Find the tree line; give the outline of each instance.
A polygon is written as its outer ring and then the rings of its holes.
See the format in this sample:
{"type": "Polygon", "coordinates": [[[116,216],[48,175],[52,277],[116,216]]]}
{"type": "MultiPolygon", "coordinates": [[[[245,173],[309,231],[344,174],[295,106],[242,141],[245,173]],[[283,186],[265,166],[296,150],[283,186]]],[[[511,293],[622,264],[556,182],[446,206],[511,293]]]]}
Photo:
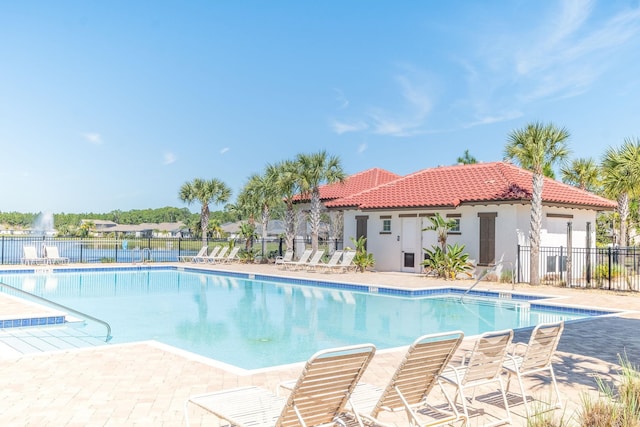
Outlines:
{"type": "MultiPolygon", "coordinates": [[[[166,207],[161,208],[123,211],[117,210],[106,213],[95,213],[91,212],[83,213],[52,213],[56,229],[79,227],[82,220],[91,219],[112,221],[119,224],[124,224],[131,225],[143,223],[180,222],[188,224],[198,220],[199,215],[191,213],[188,208],[166,207]]],[[[42,213],[0,212],[0,223],[11,228],[30,228],[42,213]]]]}

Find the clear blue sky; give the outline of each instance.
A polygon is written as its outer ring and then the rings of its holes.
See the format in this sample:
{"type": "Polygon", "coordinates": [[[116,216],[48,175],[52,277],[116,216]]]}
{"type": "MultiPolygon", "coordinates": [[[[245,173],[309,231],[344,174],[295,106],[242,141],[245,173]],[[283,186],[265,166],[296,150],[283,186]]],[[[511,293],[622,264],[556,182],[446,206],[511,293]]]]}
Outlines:
{"type": "Polygon", "coordinates": [[[252,173],[261,173],[267,164],[323,149],[340,157],[348,174],[378,166],[402,175],[433,166],[454,164],[466,148],[480,161],[501,161],[508,133],[533,121],[550,122],[570,130],[572,157],[601,157],[607,147],[620,145],[625,137],[640,137],[640,6],[638,1],[343,1],[2,1],[0,9],[0,211],[90,212],[184,206],[177,198],[180,185],[195,178],[222,178],[237,193],[252,173]]]}

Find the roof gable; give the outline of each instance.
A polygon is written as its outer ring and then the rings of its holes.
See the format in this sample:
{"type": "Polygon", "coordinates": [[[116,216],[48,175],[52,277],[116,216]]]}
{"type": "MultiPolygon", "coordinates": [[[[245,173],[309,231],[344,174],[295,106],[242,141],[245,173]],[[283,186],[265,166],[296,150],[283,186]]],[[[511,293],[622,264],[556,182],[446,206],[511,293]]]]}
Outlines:
{"type": "MultiPolygon", "coordinates": [[[[364,191],[326,203],[326,207],[356,207],[363,209],[435,207],[456,207],[463,203],[531,201],[532,191],[532,173],[509,163],[493,162],[425,169],[364,191]]],[[[582,190],[545,177],[543,189],[543,202],[607,209],[614,209],[617,203],[582,190]]]]}
{"type": "MultiPolygon", "coordinates": [[[[372,168],[367,170],[357,173],[346,178],[344,182],[339,182],[330,184],[326,184],[319,187],[320,195],[320,199],[323,201],[333,200],[346,197],[400,178],[401,176],[380,168],[372,168]]],[[[305,195],[297,195],[293,200],[300,201],[308,201],[309,197],[305,195]]]]}

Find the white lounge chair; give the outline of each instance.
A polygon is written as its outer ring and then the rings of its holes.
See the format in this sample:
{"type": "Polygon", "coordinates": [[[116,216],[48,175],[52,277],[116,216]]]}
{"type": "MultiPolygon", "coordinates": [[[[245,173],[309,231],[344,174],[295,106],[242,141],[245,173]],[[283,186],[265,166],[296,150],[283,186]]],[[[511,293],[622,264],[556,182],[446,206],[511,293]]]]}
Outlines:
{"type": "Polygon", "coordinates": [[[429,396],[438,382],[439,376],[448,364],[463,340],[464,334],[462,330],[421,336],[412,343],[389,382],[382,392],[375,395],[379,397],[372,407],[365,407],[365,402],[359,403],[358,387],[354,393],[353,402],[363,417],[373,422],[377,425],[384,425],[384,412],[403,412],[408,416],[407,425],[416,426],[434,426],[449,425],[462,419],[466,423],[465,416],[460,414],[453,403],[446,394],[442,393],[448,404],[446,408],[440,405],[434,406],[428,402],[429,396]]]}
{"type": "Polygon", "coordinates": [[[219,262],[225,258],[229,250],[229,246],[222,246],[224,247],[220,247],[219,253],[218,251],[217,254],[210,255],[203,261],[206,263],[215,264],[213,263],[219,262]]]}
{"type": "Polygon", "coordinates": [[[354,270],[355,272],[356,267],[353,263],[353,260],[356,254],[356,251],[344,251],[343,253],[341,262],[334,266],[327,266],[327,271],[337,271],[346,272],[350,270],[354,270]]]}
{"type": "Polygon", "coordinates": [[[237,255],[240,249],[240,247],[235,247],[233,248],[232,248],[228,255],[226,256],[227,257],[217,258],[215,262],[220,263],[230,263],[234,261],[239,259],[238,255],[237,255]]]}
{"type": "Polygon", "coordinates": [[[207,255],[208,247],[209,246],[203,246],[196,255],[187,255],[179,256],[178,258],[179,262],[191,262],[196,257],[202,257],[207,255]]]}
{"type": "MultiPolygon", "coordinates": [[[[564,322],[551,323],[541,324],[535,327],[532,333],[528,344],[520,343],[516,343],[513,347],[513,353],[507,354],[506,359],[503,365],[508,374],[507,384],[506,389],[509,390],[510,381],[513,375],[517,377],[525,408],[527,418],[532,417],[525,391],[523,377],[548,372],[551,380],[551,384],[556,397],[556,403],[548,406],[549,410],[558,409],[562,409],[562,404],[552,364],[552,360],[558,345],[564,326],[564,322]]],[[[543,401],[549,401],[546,397],[543,401]]],[[[541,410],[544,410],[541,403],[541,410]]]]}
{"type": "Polygon", "coordinates": [[[322,258],[324,254],[324,250],[320,249],[315,252],[311,258],[304,266],[308,271],[315,270],[320,265],[322,264],[322,258]]]}
{"type": "Polygon", "coordinates": [[[291,262],[293,259],[293,255],[294,253],[292,249],[287,249],[285,252],[284,256],[280,256],[276,257],[275,261],[275,265],[282,265],[287,262],[291,262]]]}
{"type": "Polygon", "coordinates": [[[326,270],[329,270],[336,267],[341,258],[343,254],[343,250],[336,250],[332,255],[328,262],[326,264],[322,264],[320,267],[326,270]]]}
{"type": "MultiPolygon", "coordinates": [[[[406,413],[408,425],[415,426],[439,426],[452,423],[464,419],[449,399],[447,409],[440,404],[436,406],[431,405],[427,400],[434,387],[438,385],[439,374],[444,370],[460,345],[464,336],[461,330],[420,336],[407,350],[391,379],[384,388],[365,383],[359,383],[352,396],[353,405],[361,417],[377,426],[386,426],[385,413],[406,413]]],[[[296,381],[288,381],[279,385],[281,389],[292,390],[296,381]]],[[[443,393],[445,398],[449,398],[443,393]]]]}
{"type": "Polygon", "coordinates": [[[45,259],[47,263],[52,264],[58,264],[69,263],[69,258],[60,256],[57,246],[45,246],[45,259]]]}
{"type": "Polygon", "coordinates": [[[21,260],[23,264],[42,264],[46,263],[46,259],[38,256],[37,251],[35,246],[23,246],[23,256],[21,260]]]}
{"type": "Polygon", "coordinates": [[[211,252],[207,256],[206,251],[206,249],[204,255],[200,256],[194,256],[191,260],[191,262],[196,263],[206,263],[216,257],[221,249],[221,246],[214,246],[214,247],[211,252]]]}
{"type": "MultiPolygon", "coordinates": [[[[497,384],[502,397],[503,404],[506,412],[506,416],[484,426],[511,424],[511,416],[501,375],[503,364],[507,350],[513,338],[513,329],[484,333],[476,342],[472,351],[462,359],[462,365],[456,367],[449,365],[440,376],[440,382],[453,385],[456,389],[455,402],[460,398],[461,403],[465,417],[469,420],[468,400],[464,392],[465,389],[478,387],[493,383],[497,384]]],[[[469,402],[475,400],[474,392],[469,402]]]]}
{"type": "Polygon", "coordinates": [[[285,269],[296,269],[301,266],[304,266],[308,261],[312,254],[312,249],[306,249],[302,254],[299,260],[297,261],[283,262],[283,265],[285,269]]]}
{"type": "Polygon", "coordinates": [[[350,397],[364,371],[375,354],[375,346],[371,344],[364,344],[321,351],[313,355],[306,364],[290,395],[286,398],[278,396],[267,390],[257,387],[245,387],[204,394],[190,397],[185,403],[184,407],[186,423],[189,427],[189,404],[194,404],[234,426],[268,427],[277,426],[299,426],[314,427],[338,425],[340,420],[350,421],[348,411],[350,397]]]}

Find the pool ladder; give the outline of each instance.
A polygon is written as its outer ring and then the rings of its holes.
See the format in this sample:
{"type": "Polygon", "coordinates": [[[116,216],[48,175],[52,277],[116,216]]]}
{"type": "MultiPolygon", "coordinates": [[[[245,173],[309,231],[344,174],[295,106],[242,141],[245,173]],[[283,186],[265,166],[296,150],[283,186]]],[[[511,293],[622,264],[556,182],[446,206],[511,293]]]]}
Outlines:
{"type": "Polygon", "coordinates": [[[136,253],[140,251],[140,263],[144,264],[147,260],[152,261],[151,252],[150,248],[144,248],[142,249],[136,248],[133,253],[132,258],[132,263],[135,264],[137,263],[136,258],[136,253]],[[148,258],[145,257],[145,254],[148,254],[148,258]]]}

